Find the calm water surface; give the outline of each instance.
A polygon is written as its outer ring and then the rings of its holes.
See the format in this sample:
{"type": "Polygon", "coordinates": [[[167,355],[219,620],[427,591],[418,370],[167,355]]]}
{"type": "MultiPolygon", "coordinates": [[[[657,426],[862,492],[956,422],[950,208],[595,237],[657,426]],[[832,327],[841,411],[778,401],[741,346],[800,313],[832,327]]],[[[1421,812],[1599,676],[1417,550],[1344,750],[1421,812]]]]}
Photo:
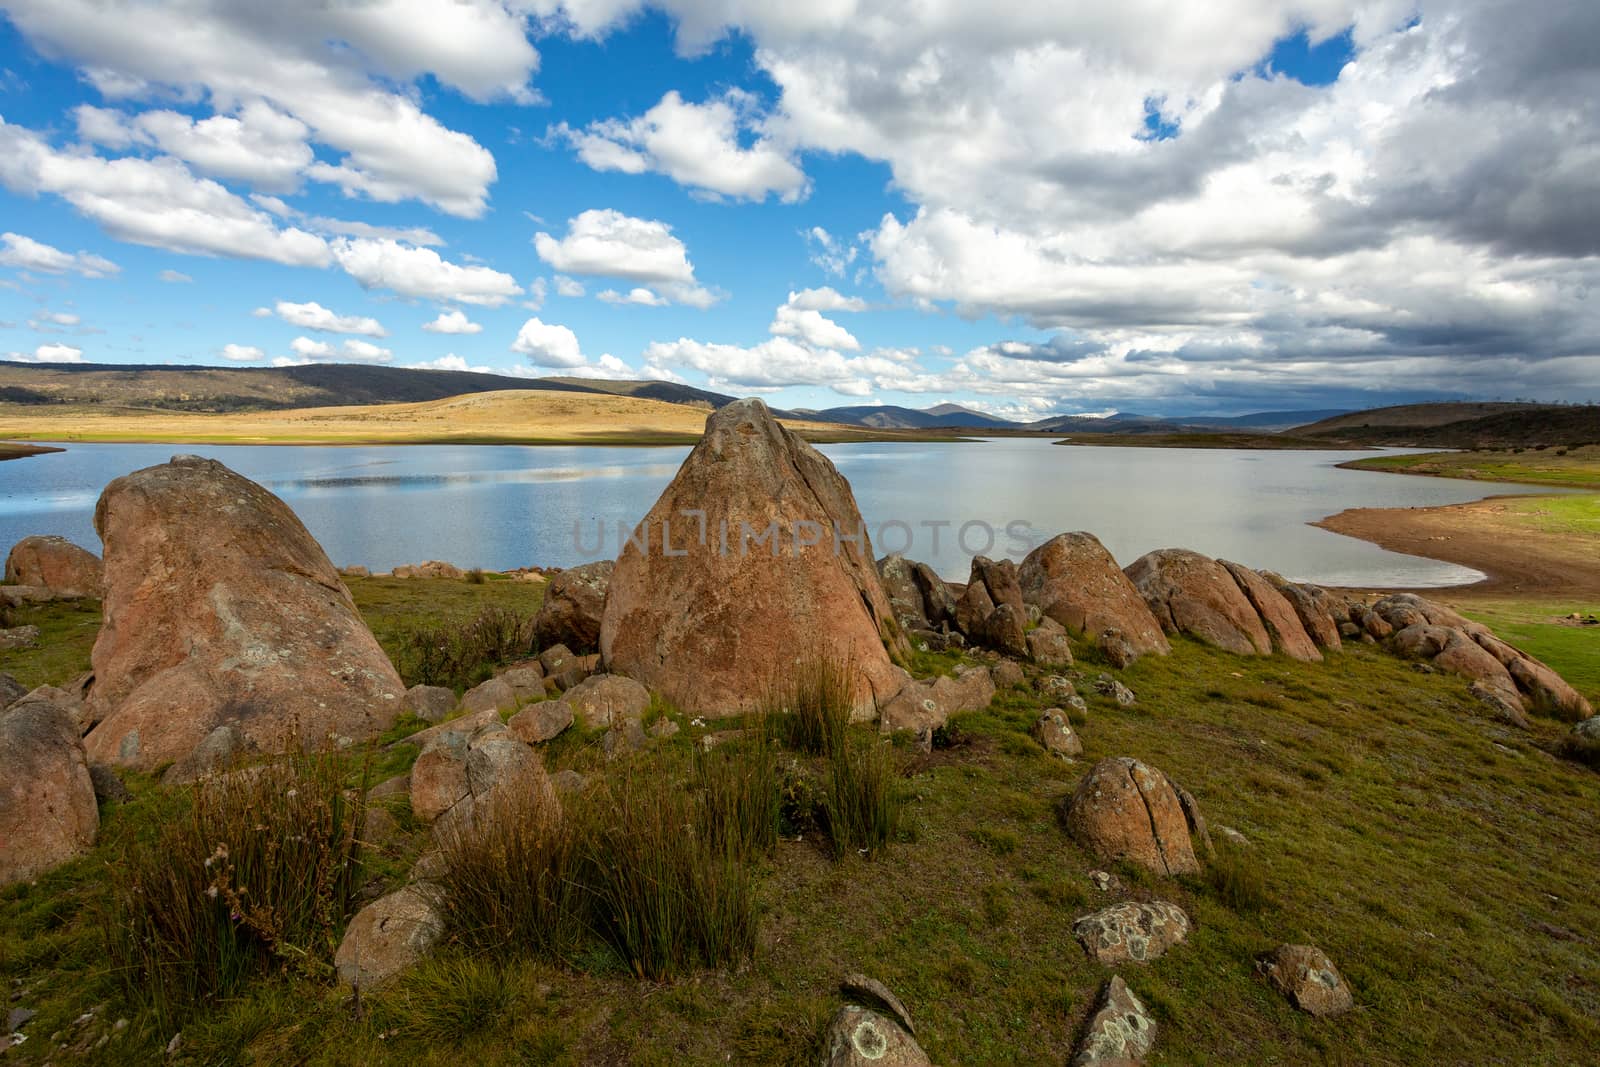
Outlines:
{"type": "MultiPolygon", "coordinates": [[[[1155,547],[1185,547],[1310,581],[1346,585],[1435,586],[1477,580],[1471,569],[1394,553],[1305,524],[1349,507],[1430,506],[1478,499],[1487,489],[1471,482],[1337,470],[1350,452],[1061,447],[1042,440],[1001,438],[977,444],[847,444],[822,447],[849,480],[880,553],[912,541],[905,554],[931,562],[947,577],[964,579],[971,554],[1023,556],[1028,546],[1005,529],[1020,523],[1042,538],[1067,530],[1093,531],[1124,565],[1155,547]]],[[[687,448],[460,446],[253,446],[71,445],[67,452],[0,463],[0,547],[29,534],[59,534],[98,550],[91,514],[102,487],[114,477],[162,461],[185,449],[211,456],[271,489],[292,507],[338,565],[365,564],[376,570],[432,558],[496,570],[533,564],[566,566],[618,552],[618,523],[630,527],[644,516],[688,452],[687,448]]],[[[1549,488],[1503,485],[1492,492],[1553,492],[1549,488]]]]}

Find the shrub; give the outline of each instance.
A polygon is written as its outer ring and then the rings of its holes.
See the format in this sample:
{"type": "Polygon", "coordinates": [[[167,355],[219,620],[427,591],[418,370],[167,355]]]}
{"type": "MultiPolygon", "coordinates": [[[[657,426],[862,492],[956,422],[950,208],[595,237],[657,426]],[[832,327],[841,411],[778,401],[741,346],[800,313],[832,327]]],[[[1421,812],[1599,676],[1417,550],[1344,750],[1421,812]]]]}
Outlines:
{"type": "Polygon", "coordinates": [[[813,754],[830,754],[842,746],[854,704],[855,674],[850,661],[828,656],[813,656],[800,660],[793,672],[769,687],[766,714],[780,726],[781,733],[789,747],[813,754]]]}
{"type": "Polygon", "coordinates": [[[534,615],[491,605],[464,623],[412,628],[399,634],[395,661],[397,669],[408,686],[420,684],[446,686],[462,691],[488,678],[497,667],[527,656],[532,651],[534,615]]]}
{"type": "Polygon", "coordinates": [[[897,787],[897,770],[892,748],[875,736],[841,740],[829,756],[826,788],[818,814],[820,822],[837,858],[855,851],[870,858],[887,845],[898,828],[903,802],[897,787]]]}
{"type": "Polygon", "coordinates": [[[486,576],[484,570],[479,567],[475,567],[466,572],[465,579],[471,584],[484,584],[486,581],[486,576]]]}
{"type": "Polygon", "coordinates": [[[186,810],[160,827],[151,839],[132,842],[109,870],[111,915],[107,927],[109,957],[132,999],[147,1004],[170,1029],[203,1005],[233,995],[252,976],[273,970],[308,975],[326,974],[350,905],[359,869],[359,831],[364,815],[364,777],[358,788],[346,789],[347,767],[336,755],[298,756],[204,781],[193,788],[186,810]]]}

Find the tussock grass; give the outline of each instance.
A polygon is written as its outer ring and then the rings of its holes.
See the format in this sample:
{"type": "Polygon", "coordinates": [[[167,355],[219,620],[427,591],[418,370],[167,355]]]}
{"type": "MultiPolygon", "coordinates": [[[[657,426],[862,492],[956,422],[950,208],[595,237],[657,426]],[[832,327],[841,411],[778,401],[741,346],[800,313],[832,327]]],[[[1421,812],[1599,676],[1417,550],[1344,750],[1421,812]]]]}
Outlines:
{"type": "Polygon", "coordinates": [[[898,767],[893,748],[875,735],[841,741],[829,754],[826,790],[820,803],[819,820],[837,858],[854,852],[870,858],[878,854],[893,838],[899,826],[903,802],[898,790],[898,767]]]}
{"type": "Polygon", "coordinates": [[[768,718],[779,725],[780,735],[789,747],[808,754],[828,755],[843,746],[855,699],[856,674],[850,661],[833,656],[811,655],[801,659],[792,670],[779,677],[769,688],[765,712],[768,718]]]}
{"type": "Polygon", "coordinates": [[[365,810],[364,787],[349,789],[346,762],[334,754],[294,756],[201,781],[190,792],[187,809],[146,839],[133,842],[108,869],[111,890],[106,949],[130,999],[151,1009],[163,1022],[179,1022],[204,1005],[232,996],[251,977],[272,971],[315,977],[326,975],[361,872],[359,832],[365,810]]]}
{"type": "Polygon", "coordinates": [[[401,634],[393,653],[395,665],[407,685],[425,684],[450,687],[460,691],[486,680],[500,666],[528,656],[534,647],[534,614],[498,606],[484,607],[465,623],[415,627],[401,634]]]}

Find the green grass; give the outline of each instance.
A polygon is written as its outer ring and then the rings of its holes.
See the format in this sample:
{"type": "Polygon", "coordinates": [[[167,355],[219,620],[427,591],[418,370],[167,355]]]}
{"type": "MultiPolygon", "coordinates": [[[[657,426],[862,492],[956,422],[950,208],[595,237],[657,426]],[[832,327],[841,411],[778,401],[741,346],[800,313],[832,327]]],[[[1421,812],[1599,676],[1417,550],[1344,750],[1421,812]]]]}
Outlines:
{"type": "MultiPolygon", "coordinates": [[[[819,1027],[839,1002],[835,985],[850,970],[877,976],[906,1001],[935,1063],[1063,1062],[1108,972],[1088,959],[1070,935],[1073,918],[1122,897],[1092,889],[1087,873],[1104,865],[1062,834],[1056,808],[1094,759],[1133,754],[1192,791],[1212,825],[1238,828],[1252,843],[1197,877],[1171,881],[1116,868],[1131,897],[1173,900],[1194,920],[1189,940],[1153,965],[1120,970],[1161,1024],[1156,1063],[1585,1063],[1600,1040],[1600,960],[1595,954],[1594,842],[1600,831],[1600,773],[1552,756],[1568,728],[1537,716],[1526,734],[1488,719],[1456,677],[1426,673],[1364,645],[1319,664],[1238,657],[1179,640],[1170,658],[1144,657],[1121,675],[1140,697],[1130,710],[1092,693],[1078,764],[1047,757],[1026,734],[1044,704],[1021,688],[956,721],[957,746],[911,757],[898,781],[906,801],[900,832],[874,860],[834,859],[823,834],[787,823],[776,846],[748,863],[757,922],[748,960],[714,969],[687,967],[671,982],[639,981],[625,968],[590,959],[567,964],[453,948],[410,977],[355,1004],[329,982],[258,980],[184,1029],[195,1063],[816,1063],[819,1027]],[[1330,1023],[1299,1015],[1255,975],[1254,957],[1279,943],[1306,941],[1326,949],[1352,986],[1359,1010],[1330,1023]]],[[[102,1054],[107,1062],[150,1061],[173,1035],[122,1004],[96,919],[111,857],[128,834],[153,833],[170,814],[164,795],[137,779],[133,804],[107,809],[103,843],[90,855],[32,886],[0,891],[0,983],[21,982],[40,1017],[29,1033],[47,1036],[90,1009],[131,1013],[130,1029],[102,1054]]],[[[373,612],[375,623],[414,615],[431,599],[449,599],[466,615],[508,583],[415,582],[373,612]]],[[[691,790],[696,730],[691,727],[635,763],[691,790]]],[[[611,776],[590,737],[547,749],[546,766],[611,776]]],[[[1592,649],[1533,631],[1550,663],[1575,681],[1594,660],[1592,649]]],[[[786,794],[822,795],[826,760],[785,755],[786,794]]],[[[7,1053],[17,1063],[63,1060],[42,1037],[7,1053]]],[[[1505,624],[1535,626],[1565,605],[1527,605],[1505,624]]]]}
{"type": "Polygon", "coordinates": [[[1499,636],[1552,666],[1571,684],[1580,690],[1596,708],[1600,710],[1600,626],[1575,626],[1555,621],[1574,612],[1584,616],[1600,614],[1600,601],[1563,601],[1553,602],[1486,599],[1461,604],[1464,614],[1491,627],[1499,636]]]}
{"type": "Polygon", "coordinates": [[[1600,444],[1569,448],[1466,451],[1364,457],[1340,465],[1353,469],[1419,474],[1475,480],[1514,482],[1580,488],[1600,489],[1600,444]]]}
{"type": "Polygon", "coordinates": [[[19,682],[31,689],[44,684],[65,684],[90,670],[90,654],[102,620],[99,600],[78,600],[19,606],[12,612],[14,625],[37,625],[42,634],[36,648],[0,652],[0,670],[14,675],[19,682]]]}

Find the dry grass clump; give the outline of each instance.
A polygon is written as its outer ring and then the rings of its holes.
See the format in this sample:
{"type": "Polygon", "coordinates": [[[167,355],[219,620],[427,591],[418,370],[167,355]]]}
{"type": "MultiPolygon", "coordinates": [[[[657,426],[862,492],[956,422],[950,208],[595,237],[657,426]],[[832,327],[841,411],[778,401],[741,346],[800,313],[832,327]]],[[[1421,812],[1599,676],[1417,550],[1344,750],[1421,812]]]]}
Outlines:
{"type": "Polygon", "coordinates": [[[829,754],[843,745],[855,700],[856,673],[849,659],[821,655],[802,658],[792,670],[781,675],[769,687],[764,709],[768,719],[778,725],[780,735],[788,746],[802,752],[819,755],[829,754]]]}
{"type": "Polygon", "coordinates": [[[108,869],[110,918],[107,929],[107,952],[131,999],[149,1007],[166,1023],[180,1022],[198,1008],[234,995],[251,976],[273,971],[315,976],[326,974],[358,882],[360,851],[358,834],[365,812],[364,788],[349,788],[346,762],[333,754],[300,755],[203,780],[192,789],[186,809],[143,839],[133,841],[108,869]]]}

